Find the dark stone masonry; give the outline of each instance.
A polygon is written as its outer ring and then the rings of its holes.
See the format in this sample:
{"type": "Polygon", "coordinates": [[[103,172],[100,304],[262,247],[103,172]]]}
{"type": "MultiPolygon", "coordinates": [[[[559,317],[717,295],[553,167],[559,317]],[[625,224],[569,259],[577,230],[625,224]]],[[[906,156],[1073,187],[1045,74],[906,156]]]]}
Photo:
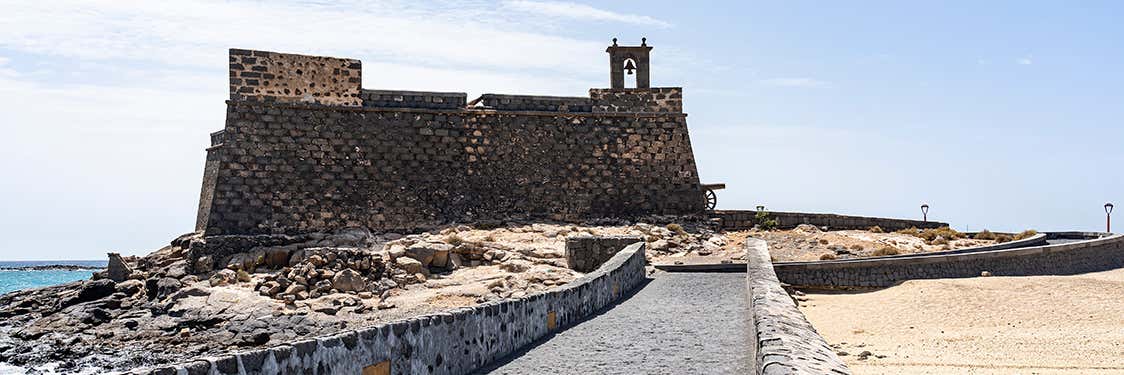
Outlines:
{"type": "Polygon", "coordinates": [[[354,60],[233,49],[230,53],[231,92],[225,128],[211,136],[196,228],[207,235],[304,233],[357,226],[380,230],[407,230],[454,222],[519,219],[579,220],[584,218],[691,214],[701,212],[704,204],[682,105],[681,88],[590,89],[590,97],[545,97],[486,94],[468,104],[464,93],[370,90],[360,88],[361,62],[354,60]]]}
{"type": "Polygon", "coordinates": [[[567,238],[565,244],[565,255],[568,267],[579,272],[590,272],[595,270],[626,246],[639,242],[645,242],[640,236],[575,236],[567,238]]]}

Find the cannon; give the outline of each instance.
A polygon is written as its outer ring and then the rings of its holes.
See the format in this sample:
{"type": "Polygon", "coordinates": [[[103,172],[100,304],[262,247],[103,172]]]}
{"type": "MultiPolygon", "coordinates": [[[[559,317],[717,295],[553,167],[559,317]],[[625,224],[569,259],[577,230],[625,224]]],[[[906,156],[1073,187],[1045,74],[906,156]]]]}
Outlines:
{"type": "Polygon", "coordinates": [[[726,185],[723,183],[716,183],[712,184],[700,184],[700,187],[703,192],[705,203],[705,209],[709,211],[714,209],[716,207],[717,199],[715,191],[725,189],[726,185]]]}

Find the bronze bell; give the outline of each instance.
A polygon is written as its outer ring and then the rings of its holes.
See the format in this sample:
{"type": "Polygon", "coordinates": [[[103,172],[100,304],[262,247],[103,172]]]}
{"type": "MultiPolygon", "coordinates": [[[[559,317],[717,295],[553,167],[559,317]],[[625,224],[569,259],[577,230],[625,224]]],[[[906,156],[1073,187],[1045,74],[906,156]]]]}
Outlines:
{"type": "Polygon", "coordinates": [[[632,75],[636,67],[633,62],[633,60],[629,59],[630,60],[626,60],[626,63],[624,69],[628,75],[632,75]]]}

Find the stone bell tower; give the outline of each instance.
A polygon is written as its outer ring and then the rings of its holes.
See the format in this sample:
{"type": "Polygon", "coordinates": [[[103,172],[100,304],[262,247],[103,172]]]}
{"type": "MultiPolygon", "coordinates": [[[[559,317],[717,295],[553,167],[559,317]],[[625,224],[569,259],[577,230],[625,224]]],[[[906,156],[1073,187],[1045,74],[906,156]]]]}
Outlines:
{"type": "Polygon", "coordinates": [[[613,44],[606,49],[610,56],[610,68],[611,89],[621,89],[625,88],[625,75],[636,75],[636,88],[650,88],[649,63],[649,53],[652,48],[646,44],[646,38],[642,38],[642,42],[640,46],[618,46],[616,37],[612,39],[613,44]]]}

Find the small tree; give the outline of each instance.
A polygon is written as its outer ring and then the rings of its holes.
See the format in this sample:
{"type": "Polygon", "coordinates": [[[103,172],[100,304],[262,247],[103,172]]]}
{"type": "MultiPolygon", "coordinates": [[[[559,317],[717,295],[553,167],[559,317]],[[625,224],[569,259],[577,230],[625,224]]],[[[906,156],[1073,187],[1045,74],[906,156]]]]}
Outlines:
{"type": "Polygon", "coordinates": [[[778,225],[778,221],[770,216],[769,212],[765,208],[764,206],[757,206],[757,210],[755,216],[755,222],[758,228],[766,231],[775,229],[778,225]]]}

